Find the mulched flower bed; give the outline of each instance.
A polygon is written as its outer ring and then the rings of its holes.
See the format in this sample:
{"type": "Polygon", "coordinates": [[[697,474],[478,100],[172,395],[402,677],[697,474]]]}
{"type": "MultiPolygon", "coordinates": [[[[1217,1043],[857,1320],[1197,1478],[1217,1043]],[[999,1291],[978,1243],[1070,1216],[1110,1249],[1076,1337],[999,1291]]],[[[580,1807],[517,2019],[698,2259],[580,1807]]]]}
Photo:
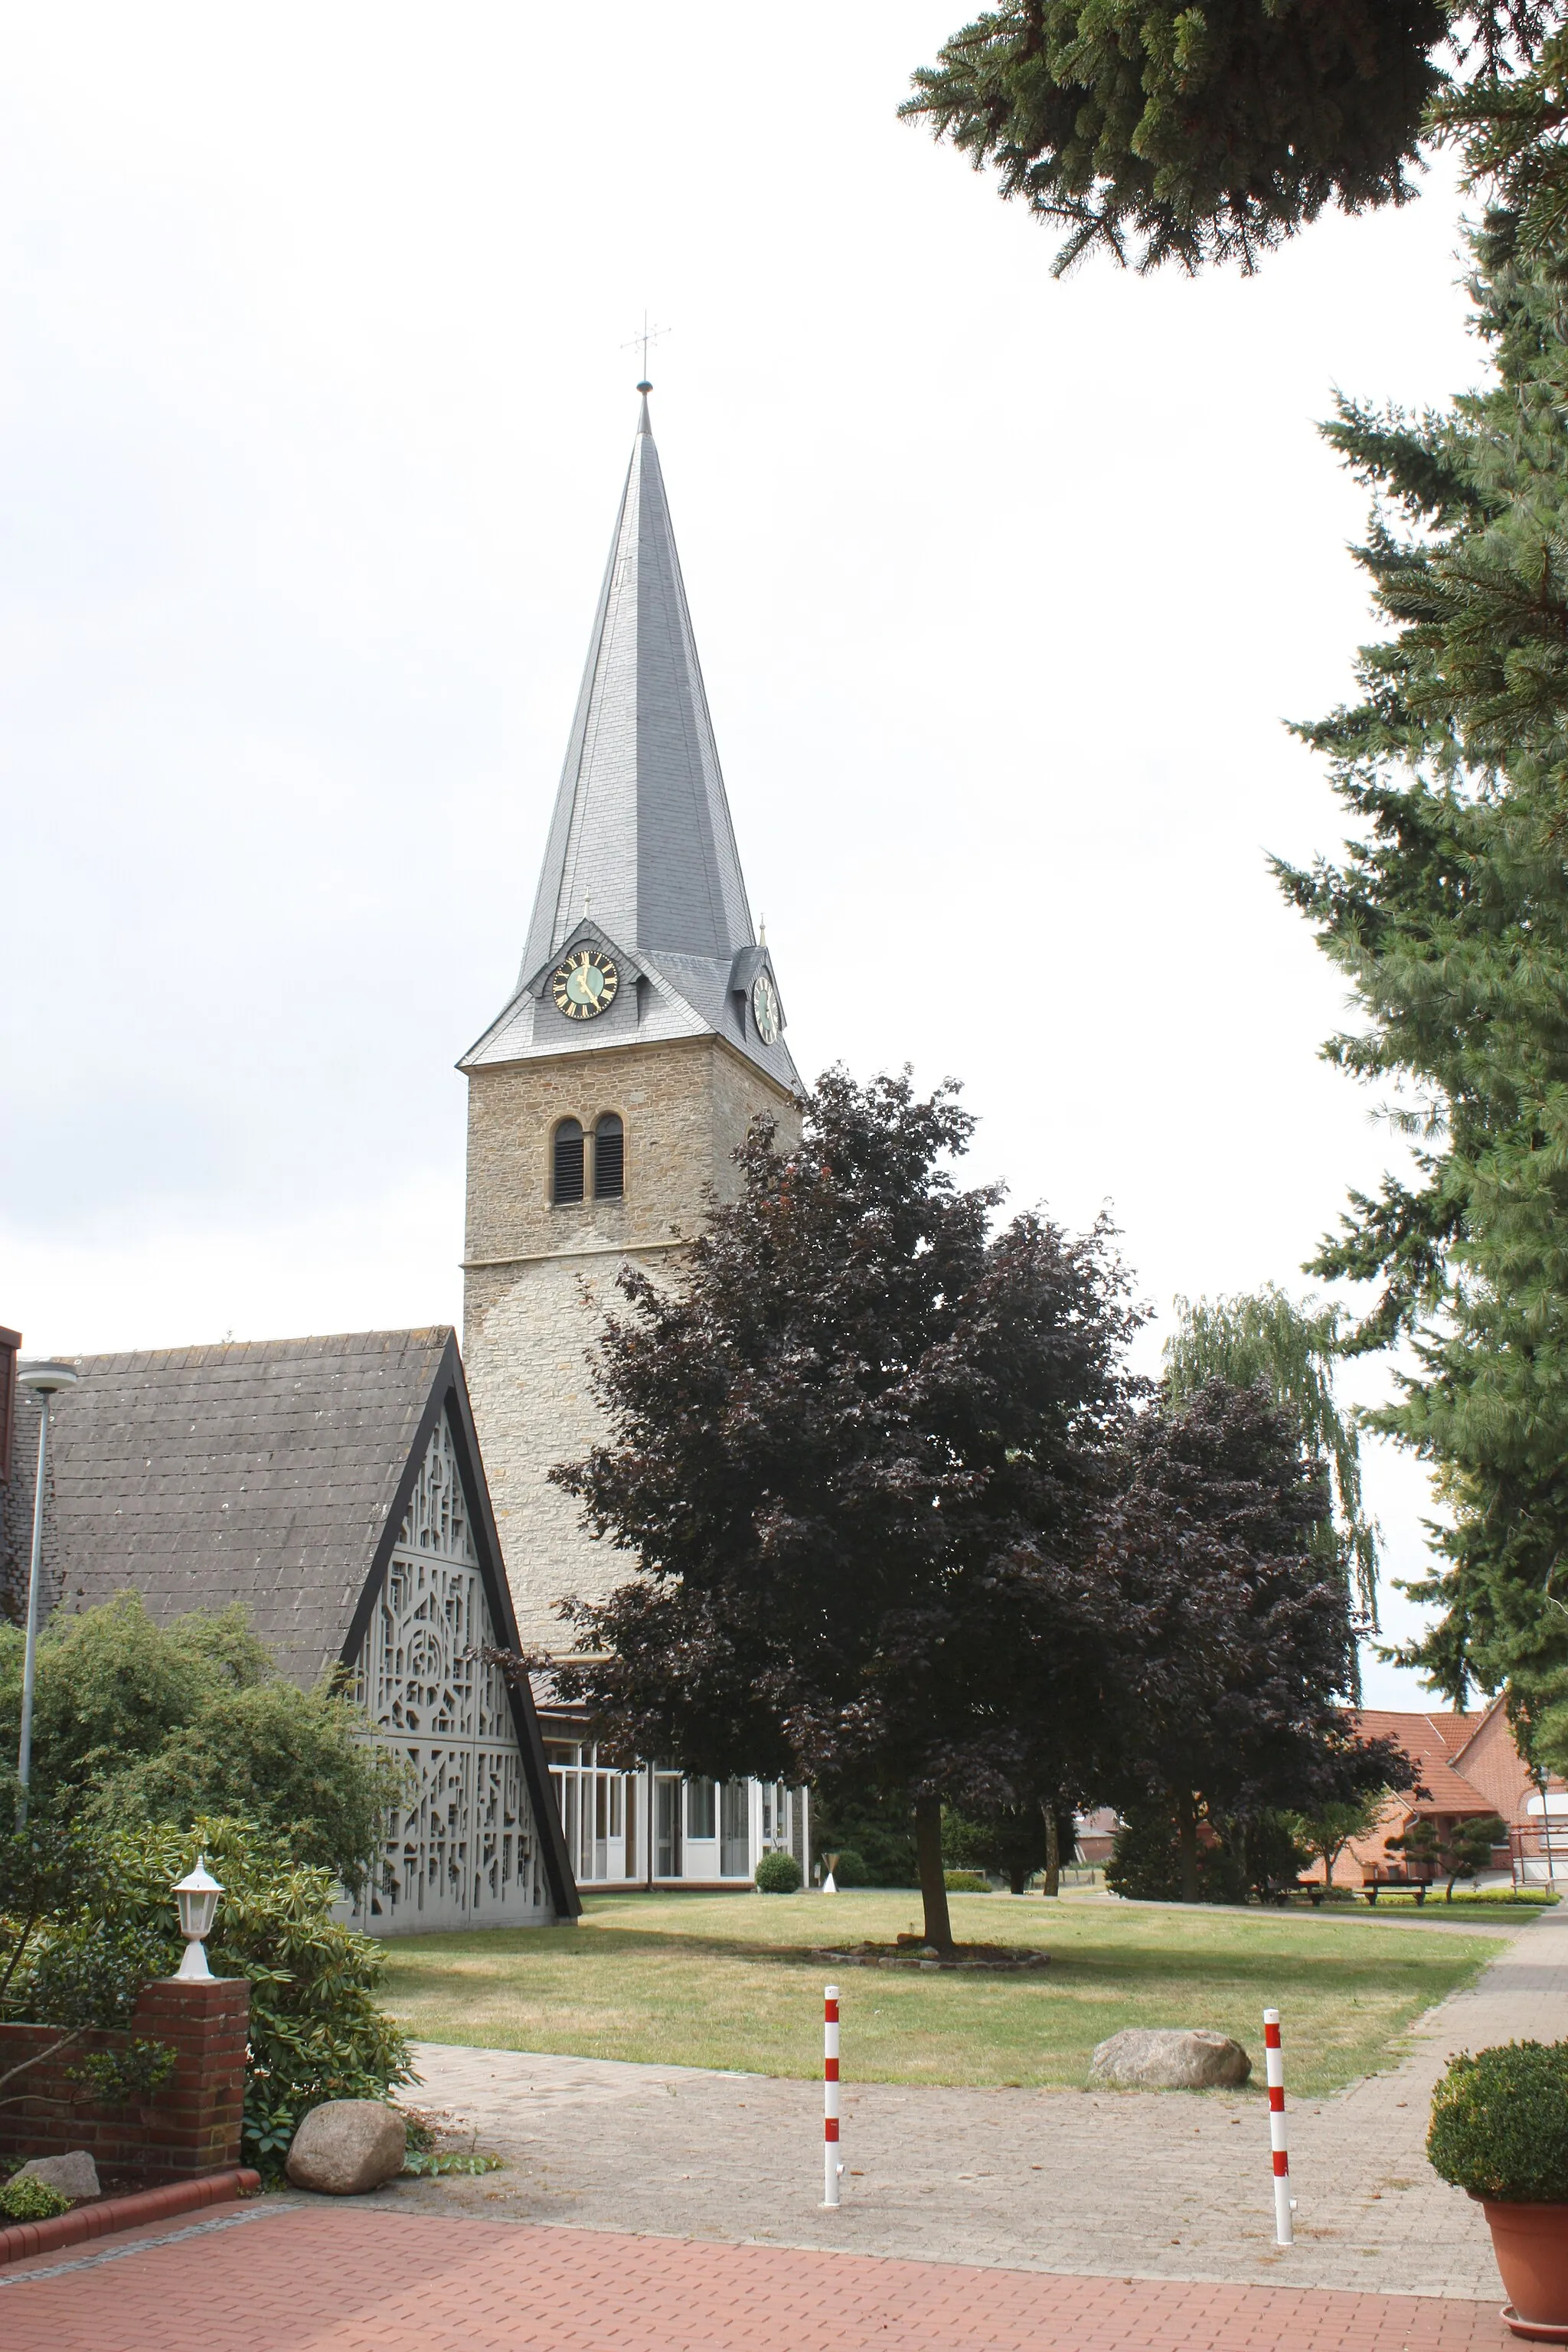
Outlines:
{"type": "Polygon", "coordinates": [[[916,1936],[900,1936],[894,1944],[868,1941],[845,1948],[814,1948],[813,1958],[842,1965],[894,1969],[1005,1973],[1020,1973],[1037,1970],[1050,1964],[1049,1953],[1017,1947],[980,1944],[959,1945],[945,1955],[916,1936]]]}

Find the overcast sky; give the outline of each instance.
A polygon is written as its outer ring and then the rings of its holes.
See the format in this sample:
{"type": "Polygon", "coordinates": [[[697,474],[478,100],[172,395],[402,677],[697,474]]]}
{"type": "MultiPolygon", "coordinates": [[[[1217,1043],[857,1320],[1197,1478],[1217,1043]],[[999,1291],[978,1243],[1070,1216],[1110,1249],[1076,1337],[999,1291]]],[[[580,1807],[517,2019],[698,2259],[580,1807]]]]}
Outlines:
{"type": "MultiPolygon", "coordinates": [[[[1283,729],[1343,698],[1368,607],[1349,554],[1365,504],[1314,433],[1334,389],[1423,404],[1476,381],[1449,177],[1400,215],[1323,223],[1254,278],[1143,281],[1099,261],[1058,284],[1049,236],[894,110],[964,0],[745,10],[730,3],[269,6],[51,4],[0,6],[0,457],[5,928],[0,1313],[36,1351],[78,1351],[460,1319],[464,1050],[510,992],[634,423],[643,310],[672,328],[650,359],[657,431],[753,908],[766,917],[798,1064],[959,1075],[981,1122],[973,1165],[1075,1225],[1110,1203],[1158,1337],[1174,1295],[1289,1285],[1344,1200],[1397,1154],[1363,1097],[1317,1058],[1343,991],[1268,877],[1266,854],[1333,852],[1341,831],[1321,767],[1283,729]]],[[[1426,1477],[1381,1448],[1371,1475],[1394,1574],[1420,1566],[1426,1477]]],[[[1414,1678],[1373,1667],[1368,1695],[1419,1705],[1414,1678]]]]}

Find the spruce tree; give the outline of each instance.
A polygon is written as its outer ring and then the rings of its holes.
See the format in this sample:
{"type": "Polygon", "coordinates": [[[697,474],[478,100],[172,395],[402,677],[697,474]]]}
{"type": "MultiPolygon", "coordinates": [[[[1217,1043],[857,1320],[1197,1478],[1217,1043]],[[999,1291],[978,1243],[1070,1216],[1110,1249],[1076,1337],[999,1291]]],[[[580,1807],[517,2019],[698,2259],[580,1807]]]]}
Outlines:
{"type": "Polygon", "coordinates": [[[1435,1631],[1405,1653],[1459,1704],[1468,1685],[1510,1686],[1520,1724],[1568,1688],[1568,1613],[1556,1593],[1568,1540],[1568,316],[1552,269],[1520,257],[1516,221],[1494,218],[1476,241],[1475,308],[1497,380],[1439,414],[1413,417],[1343,403],[1329,435],[1378,499],[1362,561],[1390,632],[1360,656],[1361,700],[1301,732],[1327,754],[1356,835],[1341,861],[1279,874],[1358,998],[1364,1023],[1324,1049],[1347,1072],[1392,1094],[1391,1121],[1412,1144],[1413,1168],[1359,1195],[1313,1270],[1381,1286],[1352,1344],[1373,1348],[1408,1336],[1416,1361],[1396,1404],[1373,1419],[1435,1465],[1453,1523],[1433,1532],[1440,1565],[1411,1590],[1443,1611],[1435,1631]]]}
{"type": "Polygon", "coordinates": [[[1462,139],[1476,172],[1500,180],[1512,202],[1526,202],[1528,228],[1551,236],[1568,186],[1560,144],[1563,15],[1560,0],[1208,0],[1177,8],[1165,0],[1004,0],[944,42],[936,63],[913,73],[915,95],[900,110],[997,174],[1001,193],[1067,233],[1054,265],[1058,275],[1093,248],[1147,270],[1171,260],[1190,272],[1212,262],[1237,261],[1244,269],[1330,206],[1351,214],[1411,199],[1424,142],[1462,139]]]}

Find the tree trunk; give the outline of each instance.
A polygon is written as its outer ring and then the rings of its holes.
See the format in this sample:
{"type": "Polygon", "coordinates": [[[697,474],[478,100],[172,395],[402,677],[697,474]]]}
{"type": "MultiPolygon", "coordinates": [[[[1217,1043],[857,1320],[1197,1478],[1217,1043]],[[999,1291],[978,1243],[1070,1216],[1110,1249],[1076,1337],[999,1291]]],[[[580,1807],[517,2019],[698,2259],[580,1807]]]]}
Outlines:
{"type": "Polygon", "coordinates": [[[1058,1897],[1060,1885],[1060,1851],[1059,1835],[1054,1801],[1047,1801],[1042,1808],[1045,1819],[1047,1851],[1041,1894],[1047,1897],[1058,1897]]]}
{"type": "Polygon", "coordinates": [[[953,1948],[942,1855],[942,1802],[937,1795],[920,1795],[915,1801],[916,1833],[926,1942],[941,1953],[948,1953],[953,1948]]]}
{"type": "Polygon", "coordinates": [[[1198,1874],[1198,1809],[1195,1796],[1184,1791],[1179,1799],[1179,1846],[1183,1900],[1194,1903],[1202,1900],[1198,1874]]]}

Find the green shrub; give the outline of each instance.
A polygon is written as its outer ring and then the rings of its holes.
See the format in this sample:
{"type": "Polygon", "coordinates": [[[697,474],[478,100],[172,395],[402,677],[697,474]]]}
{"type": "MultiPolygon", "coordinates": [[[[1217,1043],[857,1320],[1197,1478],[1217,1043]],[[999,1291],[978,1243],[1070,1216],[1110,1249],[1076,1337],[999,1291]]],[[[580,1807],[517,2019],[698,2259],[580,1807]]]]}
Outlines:
{"type": "MultiPolygon", "coordinates": [[[[181,1948],[167,1895],[163,1917],[150,1916],[126,1887],[112,1841],[89,1828],[34,1816],[23,1829],[0,1829],[0,2018],[48,2026],[56,2036],[15,2069],[19,2075],[47,2056],[77,2047],[93,2029],[125,2033],[142,1987],[150,1979],[171,1972],[181,1948]]],[[[70,2072],[107,2104],[142,2094],[173,2063],[173,2053],[159,2042],[121,2041],[119,2046],[87,2056],[70,2072]]],[[[0,1780],[0,1821],[4,1820],[15,1789],[0,1780]]],[[[26,2079],[11,2095],[26,2095],[26,2079]]]]}
{"type": "Polygon", "coordinates": [[[42,2221],[58,2216],[71,2210],[73,2200],[59,2190],[36,2177],[18,2177],[0,2188],[0,2218],[16,2222],[42,2221]]]}
{"type": "Polygon", "coordinates": [[[763,1854],[753,1874],[757,1892],[766,1894],[789,1894],[800,1890],[803,1881],[800,1864],[793,1854],[784,1851],[774,1851],[763,1854]]]}
{"type": "Polygon", "coordinates": [[[987,1894],[991,1891],[989,1881],[980,1873],[963,1869],[949,1869],[944,1872],[944,1883],[949,1893],[987,1894]]]}
{"type": "Polygon", "coordinates": [[[1504,2202],[1568,2204],[1568,2043],[1544,2044],[1527,2041],[1455,2057],[1435,2092],[1426,2149],[1433,2167],[1444,2179],[1479,2197],[1504,2202]]]}
{"type": "MultiPolygon", "coordinates": [[[[30,1811],[113,1832],[137,1821],[184,1828],[198,1814],[251,1819],[288,1838],[295,1861],[332,1870],[357,1895],[380,1843],[385,1812],[406,1787],[407,1771],[389,1749],[366,1738],[367,1717],[325,1683],[303,1692],[281,1676],[238,1603],[217,1614],[195,1612],[159,1626],[133,1591],[80,1612],[57,1612],[38,1643],[30,1811]]],[[[23,1664],[23,1636],[0,1623],[0,1757],[16,1754],[23,1664]]]]}
{"type": "MultiPolygon", "coordinates": [[[[1183,1895],[1181,1858],[1174,1818],[1155,1804],[1130,1810],[1115,1835],[1112,1853],[1105,1871],[1107,1890],[1127,1898],[1152,1901],[1179,1901],[1183,1895]]],[[[1200,1899],[1208,1902],[1239,1902],[1245,1897],[1241,1876],[1224,1847],[1207,1841],[1199,1845],[1197,1860],[1200,1899]]]]}
{"type": "Polygon", "coordinates": [[[814,1790],[812,1798],[813,1844],[817,1852],[852,1851],[863,1858],[867,1874],[865,1883],[873,1886],[911,1888],[919,1885],[919,1869],[913,1830],[912,1803],[905,1797],[880,1797],[859,1792],[856,1801],[845,1801],[828,1790],[814,1790]]]}
{"type": "MultiPolygon", "coordinates": [[[[199,1820],[188,1832],[143,1825],[110,1837],[100,1830],[33,1820],[25,1832],[0,1835],[0,2014],[60,2026],[66,2048],[89,2028],[127,2027],[142,1984],[172,1974],[183,1951],[171,1890],[203,1851],[225,1890],[207,1947],[214,1975],[247,1978],[252,1990],[243,2126],[247,2158],[270,2178],[279,2173],[294,2129],[310,2108],[328,2098],[383,2098],[393,2085],[413,2080],[406,2039],[374,1998],[384,1965],[382,1947],[331,1919],[337,1885],[331,1870],[299,1865],[283,1838],[241,1820],[199,1820]]],[[[132,2041],[112,2058],[91,2056],[77,2071],[100,2099],[145,2095],[167,2067],[164,2044],[132,2041]]]]}
{"type": "MultiPolygon", "coordinates": [[[[1197,1849],[1198,1899],[1204,1902],[1243,1904],[1254,1895],[1265,1901],[1279,1900],[1295,1887],[1300,1872],[1311,1863],[1311,1853],[1297,1838],[1293,1826],[1298,1818],[1275,1810],[1266,1810],[1244,1822],[1213,1825],[1220,1834],[1205,1835],[1197,1849]]],[[[1157,1802],[1131,1808],[1117,1834],[1106,1873],[1107,1889],[1124,1897],[1155,1901],[1183,1899],[1183,1874],[1176,1820],[1157,1802]]]]}
{"type": "Polygon", "coordinates": [[[834,1869],[835,1883],[841,1888],[866,1887],[870,1882],[867,1863],[860,1852],[852,1846],[840,1850],[834,1869]]]}
{"type": "Polygon", "coordinates": [[[279,2177],[294,2131],[310,2107],[332,2098],[382,2099],[394,2085],[414,2080],[406,2039],[374,2000],[385,1962],[381,1945],[331,1918],[337,1889],[331,1871],[296,1864],[284,1840],[245,1822],[209,1819],[184,1834],[156,1828],[129,1833],[119,1843],[125,1879],[149,1917],[173,1924],[170,1886],[192,1866],[199,1849],[225,1889],[207,1950],[215,1976],[246,1976],[251,1986],[250,2041],[246,2076],[244,2137],[247,2159],[268,2178],[279,2177]]]}

